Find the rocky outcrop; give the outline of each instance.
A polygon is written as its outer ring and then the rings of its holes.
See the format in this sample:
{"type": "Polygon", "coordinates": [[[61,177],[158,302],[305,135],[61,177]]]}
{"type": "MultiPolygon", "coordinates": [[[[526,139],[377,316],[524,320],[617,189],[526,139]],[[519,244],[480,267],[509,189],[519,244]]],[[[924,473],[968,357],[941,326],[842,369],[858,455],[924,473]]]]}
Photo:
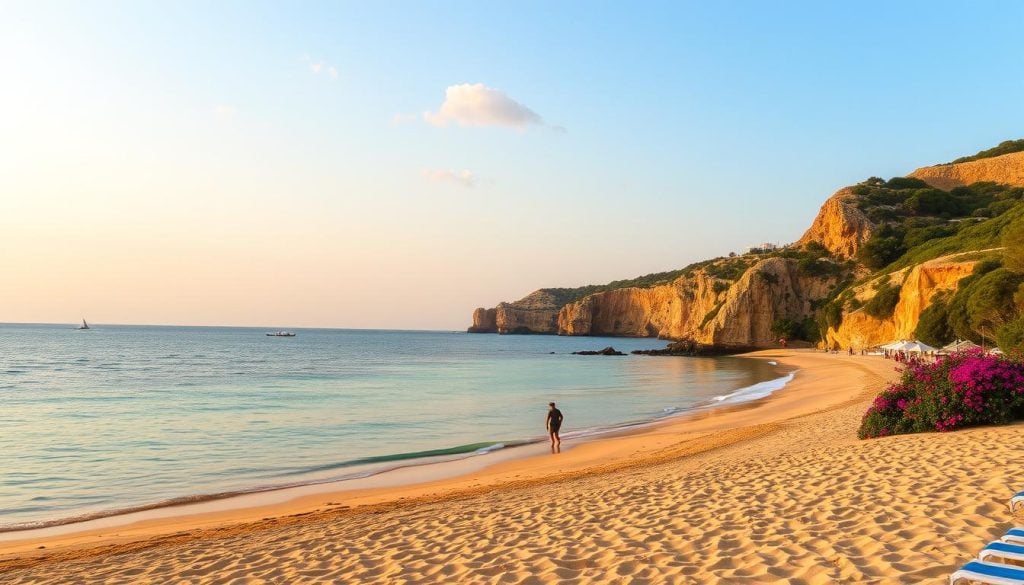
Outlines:
{"type": "Polygon", "coordinates": [[[848,186],[838,191],[825,202],[809,228],[795,245],[803,246],[811,242],[816,242],[821,244],[836,256],[848,258],[855,256],[861,245],[872,236],[873,225],[866,216],[856,205],[856,196],[848,186]]]}
{"type": "Polygon", "coordinates": [[[616,350],[611,345],[600,350],[584,350],[572,352],[572,355],[576,355],[593,356],[597,355],[604,356],[623,356],[627,354],[616,350]]]}
{"type": "Polygon", "coordinates": [[[827,296],[836,280],[799,275],[795,261],[778,258],[770,258],[759,263],[745,273],[740,280],[727,290],[720,309],[711,321],[701,328],[693,338],[700,343],[720,347],[757,347],[774,344],[777,340],[771,329],[776,319],[800,320],[813,314],[812,303],[827,296]]]}
{"type": "Polygon", "coordinates": [[[478,308],[474,311],[472,325],[466,330],[470,333],[497,333],[496,316],[496,309],[478,308]]]}
{"type": "Polygon", "coordinates": [[[558,333],[557,318],[559,309],[564,303],[553,289],[540,289],[517,301],[499,303],[494,309],[486,309],[482,315],[479,308],[474,313],[474,322],[473,327],[477,327],[477,316],[481,315],[481,323],[492,332],[503,334],[554,334],[558,333]]]}
{"type": "Polygon", "coordinates": [[[774,257],[760,261],[746,271],[740,279],[726,287],[724,282],[710,276],[703,270],[697,270],[691,277],[683,277],[672,283],[647,289],[631,288],[613,290],[591,295],[563,307],[558,318],[559,333],[565,335],[650,336],[689,341],[698,345],[740,349],[775,345],[778,339],[772,332],[772,325],[779,319],[801,320],[812,314],[812,302],[827,295],[835,280],[800,275],[795,260],[774,257]]]}
{"type": "Polygon", "coordinates": [[[691,278],[681,278],[670,284],[647,288],[624,288],[593,294],[563,307],[558,316],[558,333],[564,335],[656,337],[680,339],[698,328],[705,315],[716,305],[719,294],[714,291],[715,280],[698,270],[691,278]]]}
{"type": "Polygon", "coordinates": [[[558,311],[556,307],[534,308],[526,308],[518,306],[514,303],[499,303],[495,309],[496,313],[496,322],[497,332],[503,334],[557,334],[557,319],[558,311]]]}
{"type": "Polygon", "coordinates": [[[1017,186],[1024,186],[1024,151],[962,163],[939,165],[919,168],[908,176],[921,179],[937,189],[947,190],[981,181],[1001,183],[1017,186]]]}
{"type": "MultiPolygon", "coordinates": [[[[681,342],[665,351],[683,354],[726,351],[769,346],[777,341],[771,329],[781,319],[799,321],[811,316],[821,301],[835,298],[838,277],[821,278],[800,273],[797,260],[778,256],[760,260],[736,279],[735,274],[761,256],[741,256],[742,265],[727,266],[728,258],[688,266],[675,281],[645,288],[613,288],[590,294],[584,293],[609,287],[584,287],[577,289],[541,289],[518,301],[474,311],[472,331],[494,331],[501,333],[661,337],[681,342]]],[[[829,346],[858,349],[904,337],[912,337],[921,313],[940,291],[955,288],[960,279],[969,274],[974,263],[947,257],[884,276],[900,287],[900,299],[891,318],[876,319],[848,304],[839,326],[828,331],[822,343],[829,346]]],[[[813,242],[820,244],[839,260],[853,259],[877,229],[858,205],[858,197],[852,186],[838,191],[823,203],[812,224],[793,247],[806,247],[813,242]]],[[[943,190],[984,180],[1024,187],[1024,151],[962,163],[924,167],[909,174],[943,190]]],[[[869,269],[852,261],[837,271],[849,276],[867,276],[869,269]]],[[[869,283],[854,290],[861,302],[875,294],[869,283]]],[[[797,256],[793,249],[781,254],[797,256]]]]}
{"type": "MultiPolygon", "coordinates": [[[[876,319],[860,309],[845,314],[838,328],[830,328],[826,335],[825,346],[845,349],[852,347],[857,350],[901,339],[912,339],[922,313],[931,303],[937,294],[943,291],[955,291],[961,279],[970,275],[976,262],[960,260],[954,255],[930,261],[885,277],[900,287],[900,297],[892,316],[886,319],[876,319]]],[[[863,302],[873,297],[875,280],[855,289],[856,297],[863,302]]]]}

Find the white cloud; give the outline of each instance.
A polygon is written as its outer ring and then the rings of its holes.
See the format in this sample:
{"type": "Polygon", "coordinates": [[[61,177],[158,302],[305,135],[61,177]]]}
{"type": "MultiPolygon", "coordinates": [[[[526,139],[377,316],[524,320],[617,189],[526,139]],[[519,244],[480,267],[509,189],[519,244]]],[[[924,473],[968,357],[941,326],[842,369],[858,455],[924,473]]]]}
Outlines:
{"type": "Polygon", "coordinates": [[[502,91],[488,87],[481,83],[448,86],[445,93],[445,100],[437,112],[425,112],[423,116],[425,121],[434,126],[446,126],[453,123],[462,126],[495,126],[519,129],[524,129],[532,125],[544,125],[543,119],[534,111],[510,98],[502,91]]]}
{"type": "Polygon", "coordinates": [[[333,79],[337,79],[339,76],[339,71],[335,65],[322,61],[315,62],[310,62],[308,66],[311,73],[315,75],[319,75],[323,74],[328,76],[333,79]]]}
{"type": "Polygon", "coordinates": [[[444,169],[425,169],[420,173],[425,179],[432,182],[449,183],[468,188],[475,186],[477,179],[473,172],[467,169],[459,171],[455,171],[444,169]]]}

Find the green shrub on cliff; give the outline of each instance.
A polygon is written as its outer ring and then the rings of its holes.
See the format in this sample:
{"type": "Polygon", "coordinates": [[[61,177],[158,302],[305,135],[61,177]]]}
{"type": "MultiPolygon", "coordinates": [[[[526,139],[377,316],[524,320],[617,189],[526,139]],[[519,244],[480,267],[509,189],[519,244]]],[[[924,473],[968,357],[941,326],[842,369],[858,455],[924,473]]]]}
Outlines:
{"type": "Polygon", "coordinates": [[[1024,220],[1009,224],[1004,231],[1002,239],[1004,264],[1006,268],[1017,273],[1024,273],[1024,220]]]}
{"type": "Polygon", "coordinates": [[[999,347],[1006,352],[1019,355],[1024,352],[1024,315],[1018,315],[1015,319],[1002,327],[998,330],[996,339],[999,347]]]}
{"type": "Polygon", "coordinates": [[[800,320],[785,318],[776,319],[771,326],[771,331],[775,337],[791,340],[800,340],[814,343],[820,340],[820,336],[816,321],[811,316],[800,320]]]}
{"type": "Polygon", "coordinates": [[[886,282],[879,287],[875,295],[864,304],[863,309],[865,313],[877,319],[886,319],[892,316],[900,298],[900,289],[886,282]]]}
{"type": "Polygon", "coordinates": [[[887,182],[867,181],[854,187],[853,191],[858,197],[857,205],[877,227],[872,236],[861,248],[857,258],[872,271],[885,268],[889,271],[950,253],[997,246],[1004,228],[1020,216],[1020,202],[1024,197],[1024,188],[986,182],[980,182],[946,191],[931,188],[914,178],[894,178],[887,182]]]}
{"type": "Polygon", "coordinates": [[[990,158],[1016,152],[1024,151],[1024,138],[1017,140],[1008,140],[1001,143],[995,147],[985,150],[979,152],[974,155],[959,158],[947,164],[955,164],[969,162],[986,158],[990,158]]]}
{"type": "Polygon", "coordinates": [[[915,330],[915,338],[935,347],[941,347],[955,340],[955,336],[948,322],[948,313],[947,300],[943,294],[934,299],[930,305],[920,314],[918,324],[915,330]]]}

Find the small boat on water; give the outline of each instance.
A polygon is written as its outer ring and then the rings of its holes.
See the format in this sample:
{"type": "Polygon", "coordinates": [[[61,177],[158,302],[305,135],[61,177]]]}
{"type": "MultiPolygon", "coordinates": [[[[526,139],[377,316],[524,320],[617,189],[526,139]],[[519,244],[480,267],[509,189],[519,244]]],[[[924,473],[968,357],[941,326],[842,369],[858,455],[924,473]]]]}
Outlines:
{"type": "Polygon", "coordinates": [[[297,335],[292,332],[282,331],[276,331],[278,332],[267,333],[264,335],[274,337],[294,337],[297,335]]]}
{"type": "Polygon", "coordinates": [[[81,330],[88,330],[92,328],[88,325],[88,324],[84,318],[82,320],[82,324],[76,329],[81,330]]]}

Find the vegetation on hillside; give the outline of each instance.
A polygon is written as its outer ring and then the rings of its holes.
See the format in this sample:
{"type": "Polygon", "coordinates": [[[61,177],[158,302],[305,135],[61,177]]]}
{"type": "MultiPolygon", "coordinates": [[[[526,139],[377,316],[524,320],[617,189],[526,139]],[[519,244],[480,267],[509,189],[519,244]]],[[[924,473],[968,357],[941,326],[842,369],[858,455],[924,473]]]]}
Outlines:
{"type": "MultiPolygon", "coordinates": [[[[856,259],[839,260],[820,244],[812,241],[801,248],[787,247],[696,262],[678,270],[654,273],[604,284],[570,288],[546,289],[559,307],[593,294],[628,287],[647,288],[671,283],[681,277],[691,278],[700,270],[712,279],[713,291],[723,293],[757,263],[772,256],[795,261],[799,276],[831,280],[828,297],[811,301],[812,316],[791,315],[774,320],[772,334],[791,339],[818,341],[829,329],[840,327],[845,313],[860,310],[877,319],[890,319],[900,298],[900,289],[889,276],[902,269],[956,253],[961,260],[979,260],[975,273],[961,281],[956,291],[938,296],[921,315],[916,336],[931,345],[941,345],[958,338],[1024,351],[1024,188],[982,181],[947,191],[937,190],[918,178],[898,177],[887,180],[873,177],[851,188],[857,204],[874,226],[871,238],[862,245],[856,259]],[[854,287],[875,280],[875,294],[865,302],[857,298],[854,287]]],[[[1014,140],[953,162],[965,162],[1024,150],[1024,140],[1014,140]]],[[[754,276],[773,288],[781,283],[777,274],[763,270],[754,276]]],[[[714,319],[724,304],[720,302],[704,316],[702,326],[714,319]]]]}
{"type": "Polygon", "coordinates": [[[812,243],[802,249],[796,248],[785,248],[758,255],[736,255],[711,259],[690,264],[681,269],[644,275],[631,279],[618,280],[602,285],[589,285],[572,288],[554,288],[542,289],[552,296],[556,305],[560,307],[579,300],[589,295],[624,288],[649,288],[670,283],[681,277],[691,277],[700,269],[717,281],[713,284],[715,292],[723,292],[732,283],[740,279],[746,271],[758,262],[767,258],[778,257],[797,260],[797,269],[799,274],[812,277],[827,278],[841,274],[852,269],[852,263],[838,261],[820,244],[812,243]]]}
{"type": "Polygon", "coordinates": [[[948,192],[932,188],[922,181],[912,178],[894,178],[888,181],[872,178],[852,188],[858,198],[857,205],[877,228],[858,254],[858,259],[869,269],[878,270],[888,267],[890,271],[899,267],[917,263],[951,252],[978,249],[977,245],[986,243],[998,245],[999,225],[989,225],[989,230],[975,229],[987,219],[1000,217],[1016,207],[1024,197],[1024,188],[984,182],[956,188],[948,192]]]}
{"type": "Polygon", "coordinates": [[[1008,140],[1001,143],[993,148],[981,151],[974,155],[959,158],[947,164],[955,164],[969,162],[981,159],[990,158],[1016,152],[1024,151],[1024,138],[1017,140],[1008,140]]]}
{"type": "Polygon", "coordinates": [[[989,346],[997,344],[1006,351],[1024,350],[1024,255],[1024,249],[1017,240],[1024,237],[1024,217],[1018,217],[1015,222],[1007,224],[1004,237],[1005,247],[998,253],[993,253],[978,261],[971,275],[959,281],[955,293],[939,295],[921,315],[915,334],[918,338],[932,345],[944,345],[956,339],[965,339],[989,346]]]}

